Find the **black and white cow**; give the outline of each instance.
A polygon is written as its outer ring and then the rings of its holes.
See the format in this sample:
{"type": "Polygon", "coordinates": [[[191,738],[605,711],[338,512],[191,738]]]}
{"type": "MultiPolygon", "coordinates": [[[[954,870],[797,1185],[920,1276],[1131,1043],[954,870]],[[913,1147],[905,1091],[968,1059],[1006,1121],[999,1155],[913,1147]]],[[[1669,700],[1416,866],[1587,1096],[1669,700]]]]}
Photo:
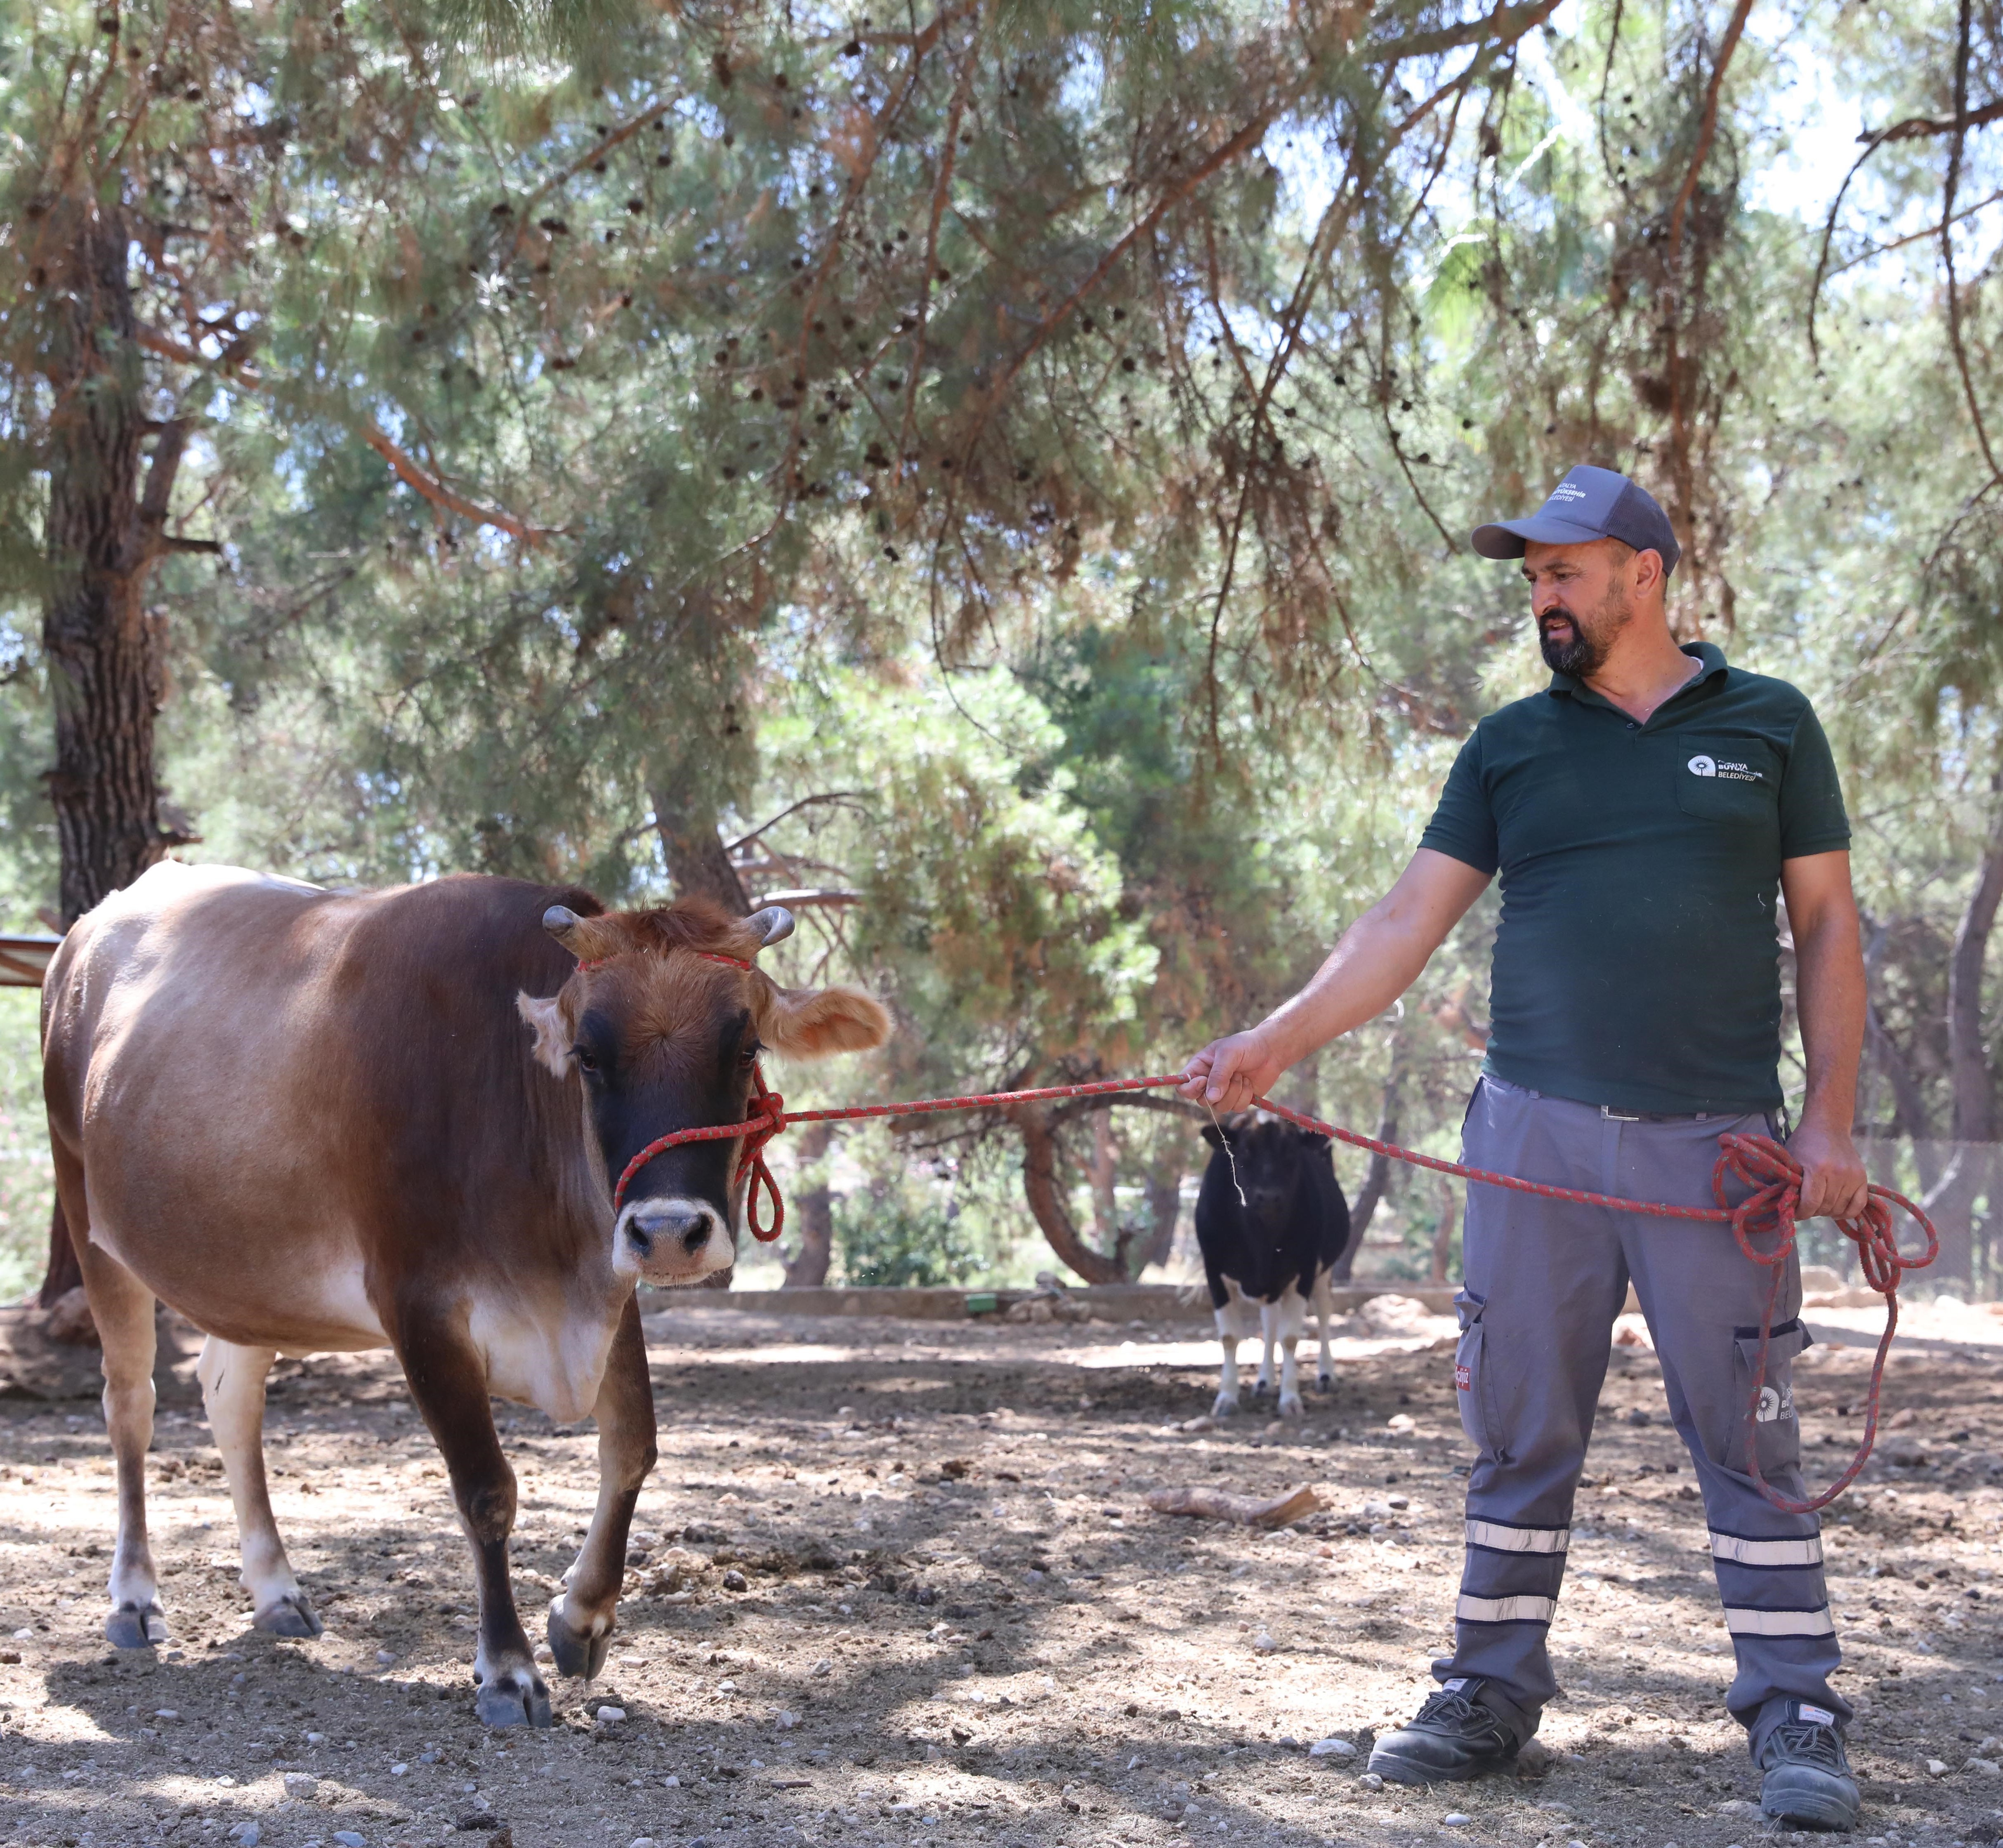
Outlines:
{"type": "Polygon", "coordinates": [[[1256,1334],[1264,1337],[1264,1354],[1254,1394],[1271,1391],[1275,1340],[1282,1354],[1278,1410],[1284,1418],[1302,1415],[1295,1350],[1312,1301],[1321,1329],[1320,1385],[1326,1391],[1333,1383],[1329,1276],[1348,1244],[1351,1222],[1348,1203],[1335,1176],[1329,1138],[1275,1120],[1243,1115],[1202,1130],[1214,1151],[1203,1179],[1195,1211],[1195,1227],[1223,1354],[1222,1382],[1214,1414],[1228,1417],[1239,1410],[1237,1344],[1256,1334]]]}

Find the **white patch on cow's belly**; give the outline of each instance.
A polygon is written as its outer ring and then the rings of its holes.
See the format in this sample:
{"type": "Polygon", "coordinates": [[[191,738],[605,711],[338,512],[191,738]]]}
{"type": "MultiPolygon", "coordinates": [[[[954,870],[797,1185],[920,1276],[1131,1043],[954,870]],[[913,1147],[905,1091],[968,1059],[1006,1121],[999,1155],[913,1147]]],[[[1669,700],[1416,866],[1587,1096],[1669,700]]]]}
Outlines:
{"type": "Polygon", "coordinates": [[[549,1319],[537,1317],[528,1304],[475,1301],[468,1318],[468,1333],[486,1359],[488,1389],[495,1395],[536,1406],[555,1422],[571,1423],[589,1415],[596,1404],[618,1319],[617,1310],[592,1315],[564,1309],[549,1319]]]}
{"type": "MultiPolygon", "coordinates": [[[[365,1350],[388,1345],[389,1337],[365,1289],[364,1263],[357,1252],[333,1263],[316,1266],[295,1261],[280,1280],[250,1271],[248,1282],[241,1270],[232,1278],[229,1301],[222,1304],[205,1303],[164,1278],[156,1279],[163,1297],[179,1303],[200,1326],[227,1319],[253,1345],[261,1322],[267,1323],[271,1340],[287,1354],[365,1350]],[[311,1345],[298,1345],[298,1334],[310,1330],[311,1345]],[[267,1312],[260,1316],[256,1305],[262,1301],[267,1312]]],[[[123,1263],[145,1283],[149,1267],[142,1251],[138,1256],[122,1249],[116,1219],[103,1210],[94,1194],[89,1196],[89,1242],[123,1263]]]]}
{"type": "Polygon", "coordinates": [[[1220,1334],[1232,1334],[1241,1339],[1250,1339],[1258,1336],[1261,1329],[1260,1304],[1243,1294],[1236,1280],[1228,1277],[1224,1278],[1227,1301],[1215,1312],[1220,1334]]]}

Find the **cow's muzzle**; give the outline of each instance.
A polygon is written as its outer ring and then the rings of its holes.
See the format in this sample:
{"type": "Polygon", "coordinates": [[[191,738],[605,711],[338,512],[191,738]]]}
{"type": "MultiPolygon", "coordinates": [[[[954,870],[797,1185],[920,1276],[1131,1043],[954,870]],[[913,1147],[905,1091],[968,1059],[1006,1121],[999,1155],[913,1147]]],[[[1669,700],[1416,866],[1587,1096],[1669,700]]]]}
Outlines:
{"type": "Polygon", "coordinates": [[[724,1218],[711,1203],[682,1196],[644,1199],[628,1203],[621,1211],[615,1231],[615,1261],[657,1284],[688,1283],[725,1267],[735,1259],[734,1246],[724,1218]]]}

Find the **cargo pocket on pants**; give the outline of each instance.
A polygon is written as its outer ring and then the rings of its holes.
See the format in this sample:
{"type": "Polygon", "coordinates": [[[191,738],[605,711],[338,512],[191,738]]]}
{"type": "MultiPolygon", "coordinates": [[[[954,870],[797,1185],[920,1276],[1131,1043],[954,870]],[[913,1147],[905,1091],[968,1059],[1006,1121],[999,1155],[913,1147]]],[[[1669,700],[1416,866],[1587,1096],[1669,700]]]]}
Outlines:
{"type": "MultiPolygon", "coordinates": [[[[1800,1429],[1792,1392],[1792,1362],[1812,1343],[1812,1338],[1799,1318],[1773,1329],[1758,1406],[1750,1423],[1757,1436],[1758,1461],[1764,1477],[1799,1464],[1800,1455],[1800,1429]]],[[[1724,1459],[1727,1469],[1748,1474],[1748,1408],[1760,1346],[1758,1329],[1735,1329],[1733,1417],[1724,1459]]]]}
{"type": "Polygon", "coordinates": [[[1488,1376],[1484,1322],[1486,1301],[1463,1288],[1456,1293],[1455,1305],[1460,1326],[1455,1356],[1455,1385],[1461,1421],[1466,1434],[1486,1455],[1498,1456],[1501,1454],[1501,1440],[1488,1376]]]}

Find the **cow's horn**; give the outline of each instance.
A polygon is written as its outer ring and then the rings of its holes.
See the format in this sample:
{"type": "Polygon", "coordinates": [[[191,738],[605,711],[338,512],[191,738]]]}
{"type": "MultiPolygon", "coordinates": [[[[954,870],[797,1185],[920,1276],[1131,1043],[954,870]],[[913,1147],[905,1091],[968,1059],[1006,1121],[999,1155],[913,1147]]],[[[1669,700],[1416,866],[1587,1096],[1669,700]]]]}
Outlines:
{"type": "Polygon", "coordinates": [[[795,921],[792,914],[782,907],[774,905],[767,907],[754,914],[746,921],[748,926],[759,931],[761,937],[761,947],[768,947],[789,937],[795,928],[795,921]]]}
{"type": "Polygon", "coordinates": [[[566,907],[558,905],[549,907],[544,914],[542,921],[544,929],[568,948],[568,935],[582,921],[576,914],[566,907]]]}

